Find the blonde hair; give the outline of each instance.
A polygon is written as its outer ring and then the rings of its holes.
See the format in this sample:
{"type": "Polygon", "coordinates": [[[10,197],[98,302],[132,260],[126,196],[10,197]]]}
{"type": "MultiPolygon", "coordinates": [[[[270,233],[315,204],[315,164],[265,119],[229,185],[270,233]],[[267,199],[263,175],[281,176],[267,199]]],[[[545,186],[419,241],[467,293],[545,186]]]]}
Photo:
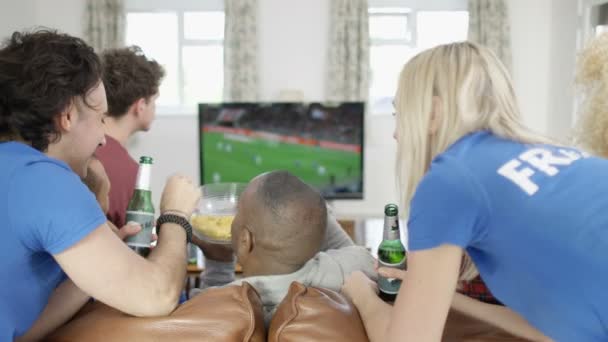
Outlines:
{"type": "MultiPolygon", "coordinates": [[[[395,99],[396,119],[396,136],[398,141],[396,166],[403,208],[408,208],[417,186],[429,168],[434,157],[443,152],[452,144],[468,133],[481,130],[488,130],[498,136],[525,143],[549,143],[550,140],[526,128],[522,121],[509,75],[504,66],[490,50],[470,42],[460,42],[440,46],[421,52],[406,64],[401,72],[395,99]],[[430,133],[433,120],[437,121],[435,132],[430,133]]],[[[467,255],[461,271],[461,277],[472,278],[478,274],[467,255]]]]}
{"type": "Polygon", "coordinates": [[[592,40],[589,44],[580,54],[577,61],[577,68],[575,81],[583,97],[579,119],[574,131],[574,142],[593,153],[603,157],[608,157],[608,33],[603,33],[592,40]]]}

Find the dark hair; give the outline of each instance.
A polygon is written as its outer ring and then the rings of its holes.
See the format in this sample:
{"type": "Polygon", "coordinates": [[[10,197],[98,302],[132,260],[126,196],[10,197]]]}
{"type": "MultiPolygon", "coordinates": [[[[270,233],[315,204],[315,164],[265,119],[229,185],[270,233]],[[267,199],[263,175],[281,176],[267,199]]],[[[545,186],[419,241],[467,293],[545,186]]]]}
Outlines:
{"type": "Polygon", "coordinates": [[[325,202],[320,193],[303,182],[296,176],[286,171],[272,171],[262,176],[256,192],[258,197],[263,204],[272,214],[272,224],[262,228],[264,232],[260,240],[267,239],[280,240],[283,261],[300,266],[314,256],[320,249],[326,231],[327,219],[327,210],[325,202]]]}
{"type": "Polygon", "coordinates": [[[47,29],[43,29],[31,32],[15,32],[4,43],[0,51],[0,140],[23,140],[40,151],[46,151],[49,144],[58,140],[61,136],[55,125],[54,118],[67,108],[75,97],[81,97],[86,101],[86,94],[99,84],[101,77],[101,66],[100,61],[94,50],[81,39],[47,29]]]}
{"type": "Polygon", "coordinates": [[[132,46],[124,48],[106,50],[102,53],[101,58],[104,70],[103,75],[103,79],[106,89],[108,105],[108,115],[114,117],[120,117],[124,115],[135,101],[141,98],[147,99],[157,93],[159,88],[160,83],[165,73],[163,67],[157,62],[146,57],[138,46],[132,46]]]}

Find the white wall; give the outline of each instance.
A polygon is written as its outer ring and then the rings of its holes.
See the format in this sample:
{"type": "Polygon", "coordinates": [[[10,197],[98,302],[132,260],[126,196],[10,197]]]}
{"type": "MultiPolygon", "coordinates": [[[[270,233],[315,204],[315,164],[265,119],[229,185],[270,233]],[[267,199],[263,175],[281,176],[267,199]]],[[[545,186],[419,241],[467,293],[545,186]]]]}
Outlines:
{"type": "Polygon", "coordinates": [[[550,93],[548,109],[548,133],[557,138],[565,141],[571,138],[570,133],[575,114],[574,109],[575,92],[574,81],[577,45],[577,30],[582,24],[582,13],[578,7],[578,1],[572,0],[554,0],[551,15],[551,41],[550,68],[551,72],[548,84],[550,93]]]}
{"type": "Polygon", "coordinates": [[[186,175],[198,183],[199,179],[198,141],[197,118],[190,116],[180,116],[176,117],[160,116],[154,121],[151,131],[144,133],[137,133],[130,143],[129,152],[137,161],[141,155],[153,156],[154,160],[151,181],[151,186],[153,197],[153,201],[157,208],[160,203],[160,197],[167,177],[176,172],[186,175]]]}
{"type": "Polygon", "coordinates": [[[0,33],[2,36],[2,41],[15,31],[33,25],[35,21],[35,17],[34,1],[24,1],[0,0],[0,33]]]}
{"type": "Polygon", "coordinates": [[[568,140],[573,118],[573,103],[575,94],[573,84],[576,55],[576,33],[581,20],[577,8],[577,0],[509,0],[508,4],[511,16],[512,45],[513,55],[513,75],[514,85],[525,121],[535,130],[563,141],[568,140]]]}
{"type": "Polygon", "coordinates": [[[258,32],[259,36],[260,98],[269,101],[278,100],[282,90],[296,90],[301,91],[304,100],[317,101],[324,99],[324,79],[326,52],[328,44],[327,33],[329,29],[328,16],[328,0],[289,1],[281,0],[260,0],[260,6],[258,32]]]}
{"type": "Polygon", "coordinates": [[[35,24],[59,29],[63,32],[78,36],[82,36],[84,32],[84,10],[86,3],[82,0],[17,0],[20,1],[27,1],[35,3],[35,16],[36,20],[35,24]]]}
{"type": "Polygon", "coordinates": [[[538,131],[546,133],[548,128],[548,101],[549,91],[548,83],[550,72],[550,26],[551,0],[537,0],[533,1],[523,0],[509,0],[508,4],[510,13],[511,32],[513,57],[513,80],[515,89],[524,118],[527,124],[538,131]]]}
{"type": "MultiPolygon", "coordinates": [[[[514,84],[526,122],[541,132],[552,135],[564,135],[569,128],[572,108],[571,85],[575,46],[576,10],[571,9],[575,0],[508,0],[511,16],[514,84]]],[[[260,0],[259,54],[261,97],[265,100],[277,99],[281,91],[293,89],[301,91],[303,100],[323,100],[328,21],[327,0],[260,0]]],[[[155,203],[158,205],[164,179],[177,170],[198,181],[198,140],[195,116],[162,116],[157,118],[150,132],[136,135],[129,148],[133,156],[148,154],[155,157],[152,185],[155,203]]],[[[379,216],[386,201],[395,201],[394,164],[395,146],[392,138],[393,116],[368,116],[366,120],[365,155],[365,201],[335,201],[338,216],[379,216]]],[[[0,0],[0,32],[5,36],[12,30],[35,24],[51,25],[73,34],[82,33],[84,0],[24,0],[18,1],[0,0]]]]}
{"type": "Polygon", "coordinates": [[[81,0],[0,0],[0,36],[3,38],[8,36],[15,31],[31,28],[35,26],[44,26],[52,28],[56,28],[66,33],[81,36],[83,32],[84,17],[83,17],[85,1],[81,0]]]}

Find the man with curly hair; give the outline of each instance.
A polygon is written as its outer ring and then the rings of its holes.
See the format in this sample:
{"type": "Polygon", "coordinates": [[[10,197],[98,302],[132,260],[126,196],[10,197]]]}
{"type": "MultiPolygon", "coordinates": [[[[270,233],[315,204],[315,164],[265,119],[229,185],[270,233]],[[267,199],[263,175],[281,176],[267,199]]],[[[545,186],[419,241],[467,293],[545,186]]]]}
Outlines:
{"type": "Polygon", "coordinates": [[[139,47],[132,46],[124,48],[106,50],[101,55],[103,70],[103,80],[106,87],[108,106],[108,116],[106,120],[106,145],[97,150],[96,155],[102,163],[109,177],[111,186],[110,190],[109,209],[107,213],[108,219],[118,227],[122,227],[125,223],[126,210],[135,185],[138,168],[138,164],[129,154],[126,148],[127,140],[138,131],[148,131],[155,117],[156,101],[159,95],[159,86],[164,75],[164,68],[155,61],[147,58],[139,47]]]}
{"type": "Polygon", "coordinates": [[[106,143],[104,132],[104,120],[107,110],[106,92],[101,77],[101,63],[93,49],[80,39],[51,30],[40,30],[29,33],[14,33],[0,48],[0,177],[0,218],[2,233],[0,241],[0,279],[5,280],[0,288],[0,341],[38,341],[69,319],[92,297],[126,313],[141,316],[165,315],[176,307],[185,276],[186,242],[189,238],[187,220],[200,196],[200,190],[183,176],[172,176],[165,187],[160,205],[161,216],[158,243],[146,260],[135,253],[120,240],[126,229],[117,234],[111,229],[93,193],[85,185],[81,179],[89,180],[96,165],[91,164],[95,150],[106,143]],[[182,212],[182,219],[170,221],[182,212]]]}

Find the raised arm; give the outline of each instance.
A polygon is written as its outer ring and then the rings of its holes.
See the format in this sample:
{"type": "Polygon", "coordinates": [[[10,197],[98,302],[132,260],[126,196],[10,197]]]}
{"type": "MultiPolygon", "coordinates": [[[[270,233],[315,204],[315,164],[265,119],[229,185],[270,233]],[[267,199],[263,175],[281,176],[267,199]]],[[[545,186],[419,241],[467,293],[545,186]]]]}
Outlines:
{"type": "Polygon", "coordinates": [[[70,279],[67,279],[56,288],[49,300],[47,305],[42,313],[31,328],[26,333],[15,340],[17,342],[23,342],[38,341],[50,333],[69,320],[86,302],[90,297],[76,286],[70,279]]]}
{"type": "Polygon", "coordinates": [[[388,329],[388,341],[440,341],[447,316],[456,286],[462,254],[462,249],[458,246],[446,244],[432,249],[410,252],[408,258],[408,273],[407,280],[403,283],[396,301],[388,329]]]}
{"type": "MultiPolygon", "coordinates": [[[[18,342],[38,341],[65,323],[77,313],[91,297],[75,285],[71,279],[65,279],[55,290],[51,296],[44,310],[30,329],[16,340],[18,342]]],[[[129,236],[136,234],[142,228],[138,225],[127,225],[119,230],[114,227],[112,223],[108,221],[108,224],[116,235],[122,240],[129,236]]]]}
{"type": "MultiPolygon", "coordinates": [[[[186,252],[186,235],[184,229],[177,224],[167,223],[161,226],[157,245],[146,260],[134,253],[115,235],[107,224],[102,225],[73,246],[54,256],[62,268],[78,287],[96,299],[129,314],[140,316],[155,316],[169,314],[176,306],[185,276],[186,252]]],[[[198,189],[188,180],[180,176],[174,176],[168,180],[161,202],[161,214],[168,211],[175,213],[181,213],[188,218],[200,195],[198,189]]]]}
{"type": "Polygon", "coordinates": [[[371,286],[365,284],[361,274],[355,275],[344,284],[343,292],[353,300],[361,315],[369,337],[372,342],[381,341],[440,341],[448,312],[455,290],[462,253],[462,248],[452,245],[443,245],[429,250],[410,252],[408,259],[408,267],[407,278],[403,282],[394,307],[392,308],[380,300],[371,286]]]}
{"type": "Polygon", "coordinates": [[[484,303],[466,296],[459,293],[455,293],[452,304],[453,309],[473,318],[490,324],[512,334],[530,341],[547,342],[553,341],[543,334],[531,325],[521,316],[512,310],[505,306],[484,303]]]}
{"type": "MultiPolygon", "coordinates": [[[[360,273],[348,279],[343,290],[348,296],[352,297],[354,303],[359,308],[371,341],[383,341],[389,339],[389,324],[399,326],[400,318],[396,310],[393,314],[393,307],[379,300],[376,294],[376,286],[360,273]]],[[[514,335],[532,341],[550,342],[552,340],[533,327],[521,316],[507,307],[484,303],[455,292],[451,304],[451,309],[455,310],[475,319],[492,325],[514,335]]],[[[385,276],[404,279],[404,283],[409,283],[413,277],[410,266],[409,272],[392,269],[381,268],[380,272],[385,276]]],[[[394,334],[390,335],[393,339],[403,338],[402,334],[393,330],[394,334]]],[[[432,303],[425,297],[420,297],[425,302],[432,303]]],[[[403,285],[400,296],[404,293],[403,285]]],[[[440,330],[443,332],[443,323],[440,330]]],[[[434,328],[429,326],[424,328],[434,328]]]]}

